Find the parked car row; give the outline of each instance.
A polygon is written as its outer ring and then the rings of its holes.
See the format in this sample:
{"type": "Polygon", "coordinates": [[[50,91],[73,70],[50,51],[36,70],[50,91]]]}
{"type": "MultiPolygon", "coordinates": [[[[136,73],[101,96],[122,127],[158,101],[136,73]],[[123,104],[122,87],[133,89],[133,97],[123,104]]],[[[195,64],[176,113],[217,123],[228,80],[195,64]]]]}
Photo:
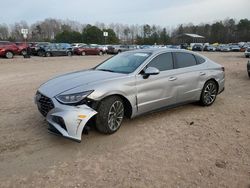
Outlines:
{"type": "Polygon", "coordinates": [[[0,41],[0,57],[12,58],[16,55],[21,55],[25,56],[26,54],[31,55],[43,57],[60,56],[66,56],[79,55],[83,56],[88,55],[95,55],[114,54],[118,54],[122,52],[134,50],[138,49],[161,48],[182,49],[186,49],[194,51],[208,51],[213,52],[217,51],[222,52],[245,52],[245,58],[250,56],[249,52],[250,47],[250,43],[244,43],[243,45],[235,44],[217,44],[211,45],[207,43],[206,44],[198,43],[192,43],[189,45],[185,43],[180,45],[140,45],[142,46],[136,45],[107,45],[89,44],[89,45],[82,43],[75,43],[71,44],[67,43],[57,43],[41,42],[31,43],[15,42],[17,43],[6,41],[0,41]]]}

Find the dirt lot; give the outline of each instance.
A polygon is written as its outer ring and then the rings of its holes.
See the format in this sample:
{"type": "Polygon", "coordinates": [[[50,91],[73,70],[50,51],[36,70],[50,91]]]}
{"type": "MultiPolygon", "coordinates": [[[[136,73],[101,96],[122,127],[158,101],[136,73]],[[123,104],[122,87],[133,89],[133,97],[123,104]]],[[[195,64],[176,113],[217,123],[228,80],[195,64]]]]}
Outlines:
{"type": "Polygon", "coordinates": [[[33,97],[40,84],[55,75],[94,66],[108,56],[94,56],[78,57],[57,57],[45,58],[33,57],[29,60],[18,57],[12,60],[0,59],[0,172],[0,187],[241,187],[250,188],[250,81],[246,72],[246,64],[247,60],[242,53],[206,53],[207,56],[226,67],[226,89],[211,107],[201,107],[196,104],[192,104],[139,117],[132,120],[126,120],[120,130],[115,134],[108,136],[100,134],[94,130],[88,135],[83,135],[81,144],[47,133],[46,123],[33,102],[33,97]]]}

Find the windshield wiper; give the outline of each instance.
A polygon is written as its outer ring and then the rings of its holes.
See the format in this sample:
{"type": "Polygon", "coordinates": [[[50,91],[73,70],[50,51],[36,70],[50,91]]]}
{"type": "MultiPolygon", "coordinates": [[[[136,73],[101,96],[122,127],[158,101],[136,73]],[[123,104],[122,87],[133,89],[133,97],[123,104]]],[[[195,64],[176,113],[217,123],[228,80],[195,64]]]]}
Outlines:
{"type": "Polygon", "coordinates": [[[95,69],[97,70],[110,72],[115,72],[115,71],[107,69],[95,69]]]}

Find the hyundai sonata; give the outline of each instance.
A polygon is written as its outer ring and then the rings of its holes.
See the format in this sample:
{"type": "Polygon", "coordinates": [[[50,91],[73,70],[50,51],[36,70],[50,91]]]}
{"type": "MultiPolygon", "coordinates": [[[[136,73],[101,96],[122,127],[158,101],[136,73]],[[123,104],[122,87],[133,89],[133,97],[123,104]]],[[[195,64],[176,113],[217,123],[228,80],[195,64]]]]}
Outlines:
{"type": "Polygon", "coordinates": [[[83,70],[58,76],[41,85],[36,93],[35,100],[39,110],[43,116],[45,116],[48,123],[50,132],[52,132],[77,141],[81,141],[82,132],[87,122],[91,119],[95,120],[96,128],[102,133],[111,134],[117,131],[121,125],[124,117],[132,118],[145,113],[157,110],[176,106],[187,103],[198,101],[204,106],[210,106],[215,100],[217,95],[224,90],[224,67],[201,55],[190,51],[174,49],[147,49],[126,52],[116,55],[93,68],[88,70],[83,70]]]}

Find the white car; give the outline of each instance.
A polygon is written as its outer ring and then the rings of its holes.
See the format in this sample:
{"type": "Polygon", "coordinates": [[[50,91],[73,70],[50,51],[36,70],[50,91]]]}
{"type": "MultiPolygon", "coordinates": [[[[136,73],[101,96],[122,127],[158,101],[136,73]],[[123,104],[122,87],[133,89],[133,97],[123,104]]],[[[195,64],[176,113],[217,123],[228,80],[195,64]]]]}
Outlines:
{"type": "Polygon", "coordinates": [[[248,47],[245,52],[245,57],[248,58],[250,57],[250,47],[248,47]]]}

